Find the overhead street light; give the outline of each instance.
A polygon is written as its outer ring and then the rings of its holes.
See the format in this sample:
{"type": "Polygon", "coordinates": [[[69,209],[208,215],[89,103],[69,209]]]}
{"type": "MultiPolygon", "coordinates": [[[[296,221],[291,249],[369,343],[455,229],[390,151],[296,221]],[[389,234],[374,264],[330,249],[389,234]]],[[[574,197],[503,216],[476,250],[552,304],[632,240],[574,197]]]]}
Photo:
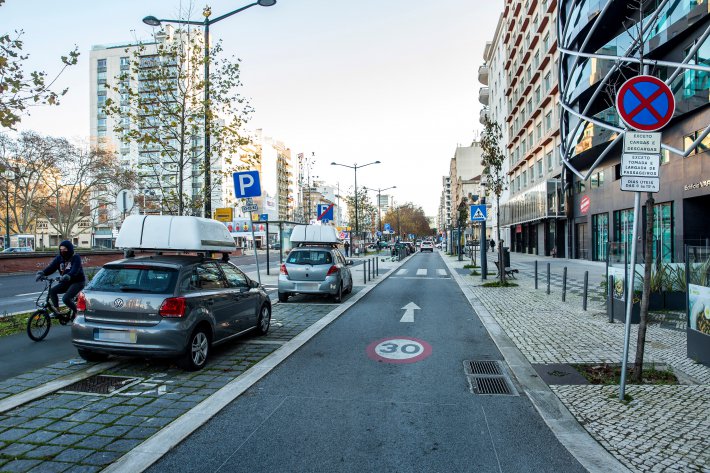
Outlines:
{"type": "MultiPolygon", "coordinates": [[[[379,164],[382,163],[379,160],[362,165],[355,164],[351,166],[352,165],[341,164],[336,162],[332,162],[331,165],[344,167],[349,168],[354,170],[354,174],[355,192],[354,196],[355,200],[355,233],[356,237],[359,237],[358,206],[358,201],[357,178],[357,170],[364,167],[375,164],[379,164]]],[[[351,241],[351,247],[355,242],[356,241],[351,241]]]]}
{"type": "Polygon", "coordinates": [[[381,219],[381,209],[380,198],[381,192],[388,190],[397,188],[397,186],[390,186],[392,187],[384,188],[385,189],[379,188],[375,189],[373,188],[369,188],[365,187],[366,190],[375,191],[377,192],[378,198],[377,202],[378,214],[378,228],[379,232],[382,232],[381,219]]]}
{"type": "Polygon", "coordinates": [[[204,114],[204,166],[205,170],[204,183],[204,218],[211,218],[212,214],[211,209],[211,161],[208,105],[209,107],[209,64],[210,60],[209,47],[209,27],[211,25],[254,6],[270,7],[276,4],[276,0],[259,0],[210,20],[211,10],[209,7],[205,7],[203,11],[204,21],[196,21],[173,19],[159,19],[154,16],[147,16],[142,20],[145,24],[155,27],[160,26],[163,22],[189,25],[204,26],[204,100],[205,105],[204,114]]]}

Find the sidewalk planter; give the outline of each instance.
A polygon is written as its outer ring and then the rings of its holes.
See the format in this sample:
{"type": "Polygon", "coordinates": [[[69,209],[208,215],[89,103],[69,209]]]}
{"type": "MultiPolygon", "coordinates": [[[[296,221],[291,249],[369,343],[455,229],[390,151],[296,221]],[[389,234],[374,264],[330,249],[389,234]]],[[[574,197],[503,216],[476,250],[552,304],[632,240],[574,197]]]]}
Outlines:
{"type": "MultiPolygon", "coordinates": [[[[614,299],[613,312],[613,316],[615,321],[624,323],[626,318],[625,316],[626,308],[626,301],[617,299],[614,299]]],[[[640,321],[640,302],[637,302],[632,305],[631,318],[631,324],[638,324],[640,321]]]]}
{"type": "Polygon", "coordinates": [[[664,308],[670,310],[686,310],[686,293],[683,291],[668,291],[663,293],[664,299],[664,308]]]}

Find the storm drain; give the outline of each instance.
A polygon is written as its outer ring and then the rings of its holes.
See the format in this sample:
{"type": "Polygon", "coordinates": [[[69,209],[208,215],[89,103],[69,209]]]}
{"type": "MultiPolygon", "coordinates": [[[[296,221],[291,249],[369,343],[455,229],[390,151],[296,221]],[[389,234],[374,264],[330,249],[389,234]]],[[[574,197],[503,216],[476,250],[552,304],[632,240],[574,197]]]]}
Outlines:
{"type": "Polygon", "coordinates": [[[505,368],[500,361],[492,360],[468,360],[464,362],[464,367],[469,384],[472,393],[482,395],[518,395],[517,391],[508,377],[505,368]]]}
{"type": "Polygon", "coordinates": [[[95,375],[72,384],[59,391],[61,393],[84,394],[88,394],[104,396],[110,396],[123,390],[141,381],[141,378],[106,375],[95,375]]]}

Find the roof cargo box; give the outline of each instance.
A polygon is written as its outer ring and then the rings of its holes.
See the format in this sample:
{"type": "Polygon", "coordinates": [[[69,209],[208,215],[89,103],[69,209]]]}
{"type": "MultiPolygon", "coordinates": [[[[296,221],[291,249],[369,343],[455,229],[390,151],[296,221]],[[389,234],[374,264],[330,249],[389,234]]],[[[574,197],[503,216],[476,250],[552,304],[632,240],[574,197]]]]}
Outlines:
{"type": "Polygon", "coordinates": [[[232,252],[236,246],[233,238],[225,225],[217,221],[198,217],[186,216],[131,215],[126,218],[119,232],[116,242],[116,247],[123,249],[136,249],[211,252],[232,252]]]}
{"type": "Polygon", "coordinates": [[[337,229],[335,227],[326,225],[296,225],[293,230],[290,239],[293,244],[306,243],[339,244],[337,229]]]}

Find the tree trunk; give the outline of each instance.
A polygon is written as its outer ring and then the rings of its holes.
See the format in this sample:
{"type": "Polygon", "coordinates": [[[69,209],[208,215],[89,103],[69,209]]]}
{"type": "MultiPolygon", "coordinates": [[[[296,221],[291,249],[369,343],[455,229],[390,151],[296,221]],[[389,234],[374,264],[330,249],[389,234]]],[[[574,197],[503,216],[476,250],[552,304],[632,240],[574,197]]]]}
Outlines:
{"type": "MultiPolygon", "coordinates": [[[[653,249],[654,198],[652,193],[647,193],[646,208],[646,221],[645,238],[644,261],[644,280],[640,311],[640,321],[638,331],[636,354],[632,379],[638,383],[642,383],[642,374],[644,353],[647,325],[650,294],[650,285],[652,265],[653,249]]],[[[632,267],[632,271],[636,270],[632,267]]]]}

